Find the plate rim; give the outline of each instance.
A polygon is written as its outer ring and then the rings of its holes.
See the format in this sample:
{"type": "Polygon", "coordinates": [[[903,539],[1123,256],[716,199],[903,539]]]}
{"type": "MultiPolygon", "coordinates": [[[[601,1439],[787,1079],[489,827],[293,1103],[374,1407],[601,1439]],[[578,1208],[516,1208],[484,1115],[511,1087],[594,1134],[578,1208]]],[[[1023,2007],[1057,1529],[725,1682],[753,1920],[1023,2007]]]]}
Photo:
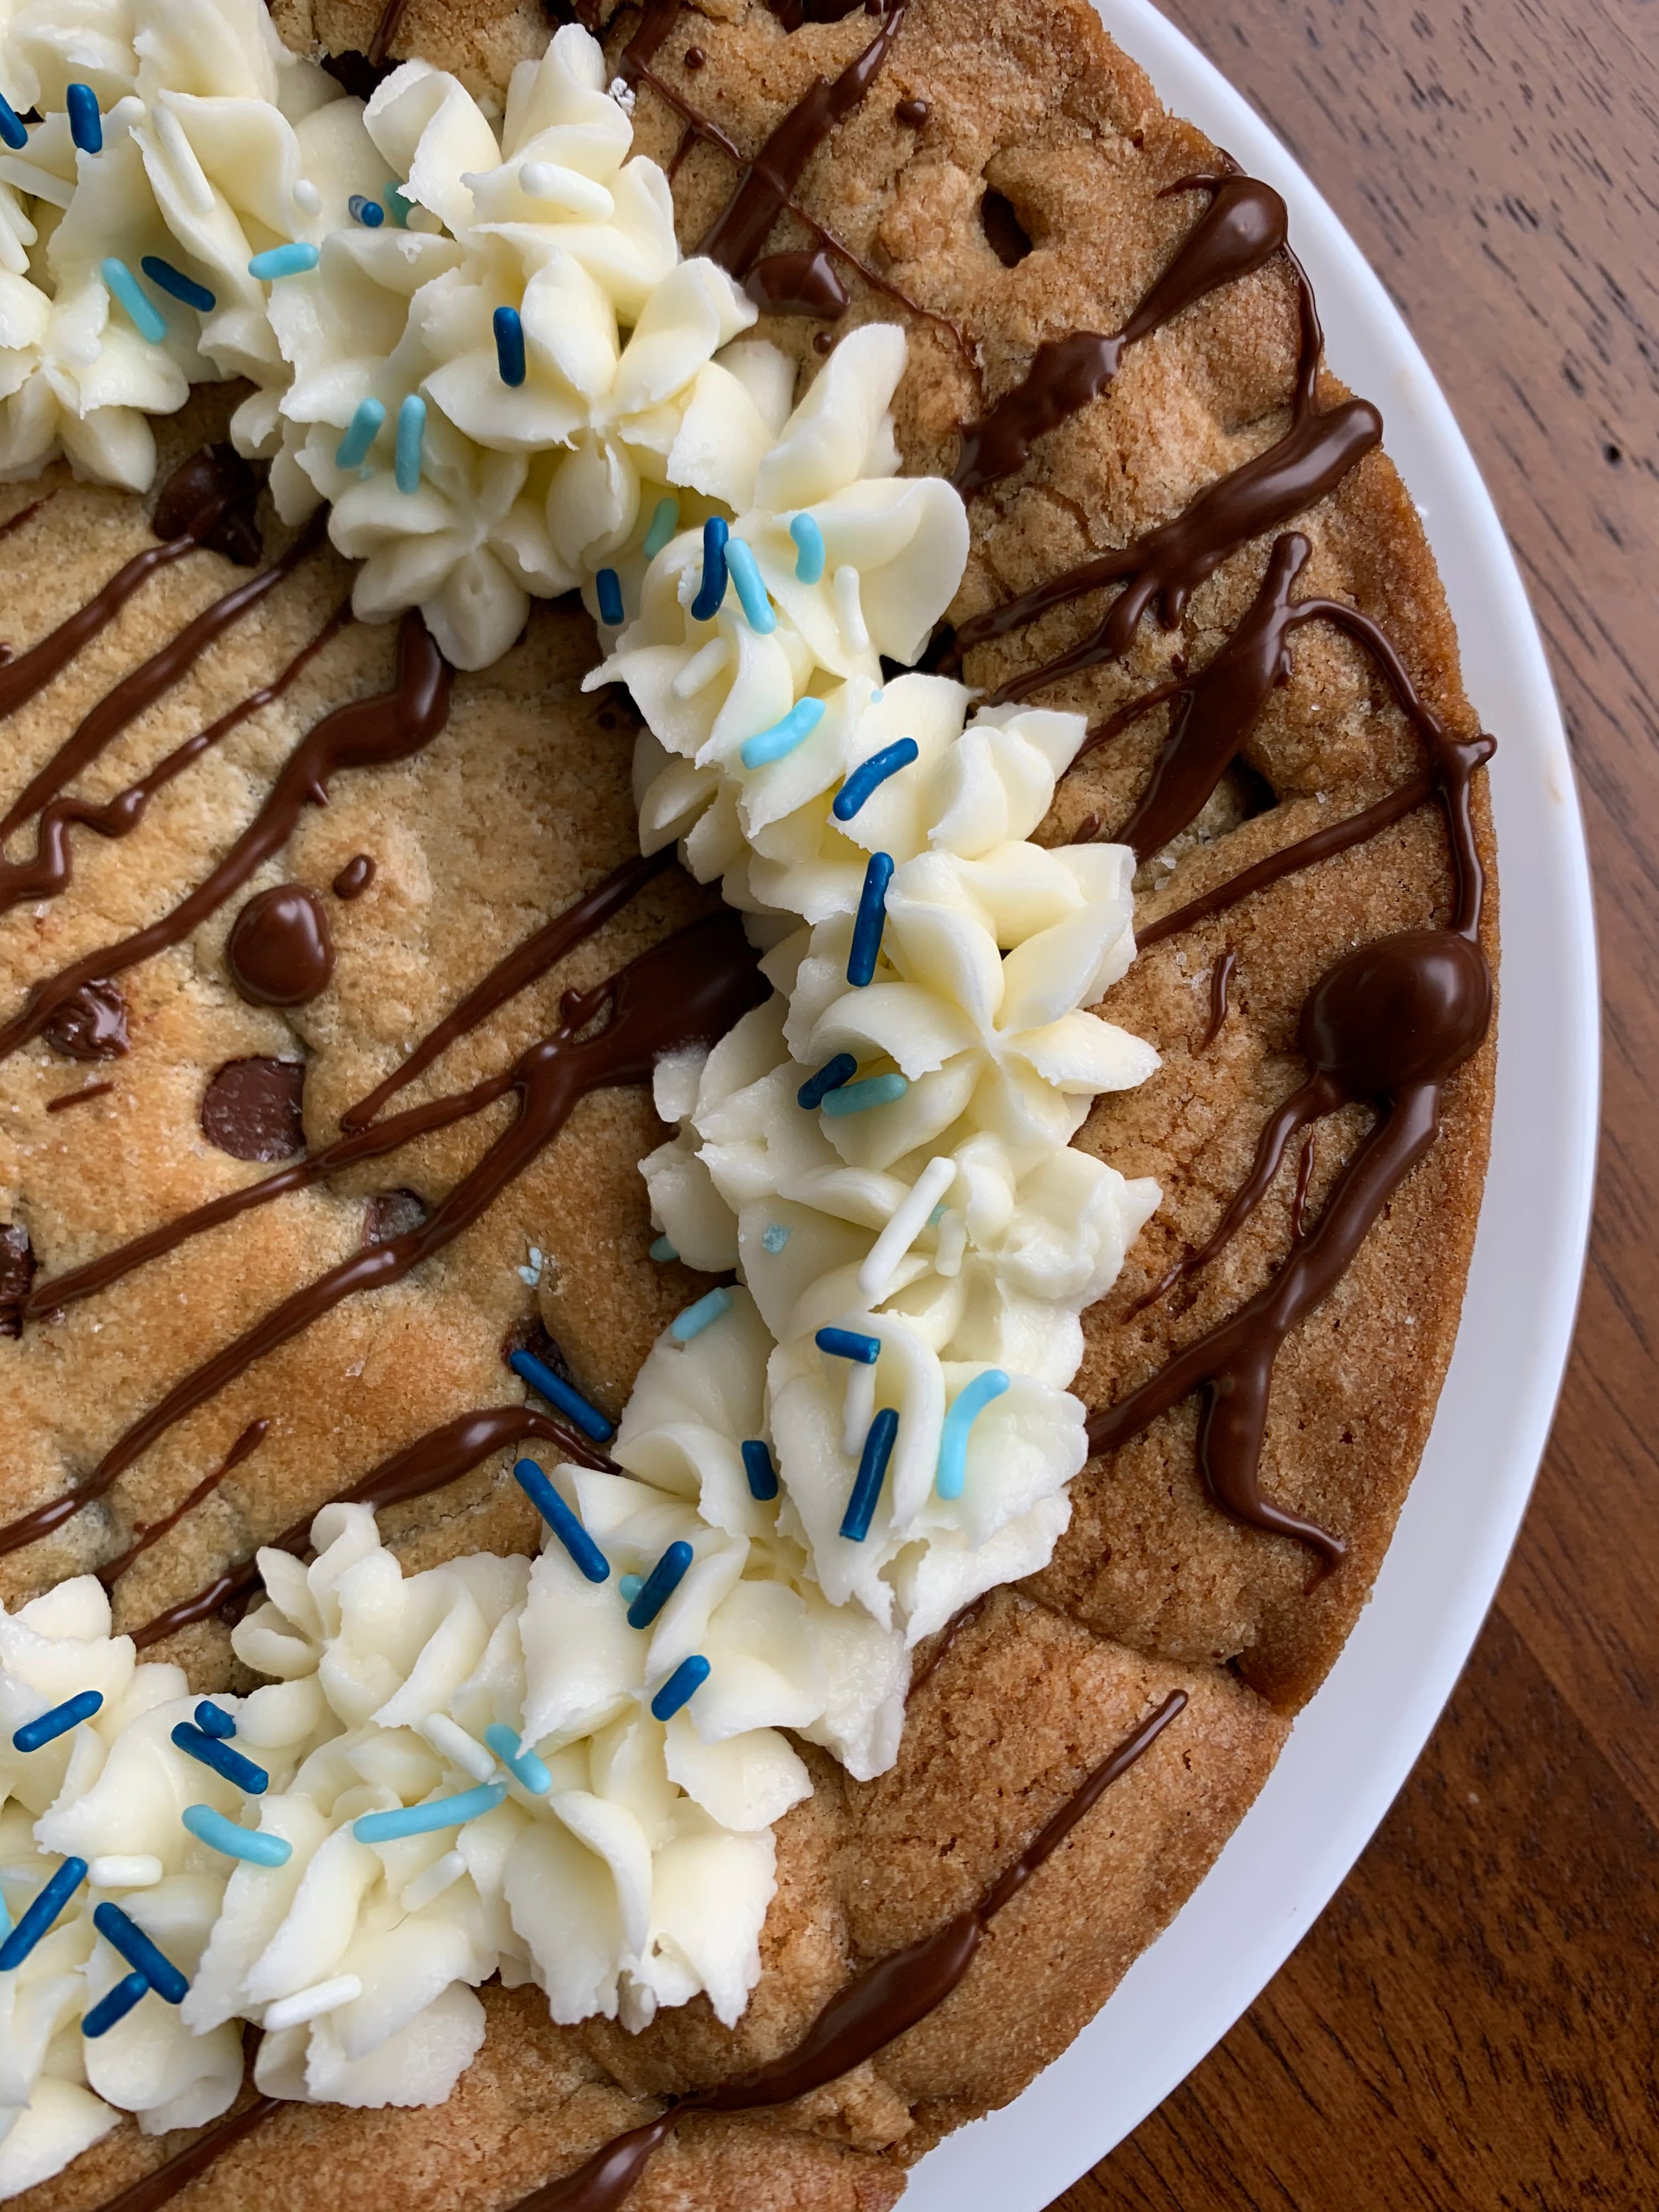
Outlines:
{"type": "Polygon", "coordinates": [[[1450,1697],[1496,1595],[1541,1462],[1571,1344],[1591,1224],[1600,1093],[1599,990],[1589,859],[1565,728],[1538,627],[1497,510],[1444,394],[1381,280],[1306,173],[1241,92],[1148,0],[1091,0],[1115,41],[1142,66],[1170,112],[1189,118],[1285,194],[1297,249],[1316,283],[1332,367],[1364,358],[1355,387],[1382,404],[1388,449],[1421,512],[1455,618],[1468,690],[1501,742],[1491,775],[1503,890],[1498,1066],[1491,1159],[1456,1345],[1420,1467],[1366,1610],[1251,1809],[1169,1929],[1140,1955],[1096,2019],[1012,2103],[951,2134],[913,2169],[906,2203],[916,2212],[1041,2212],[1155,2110],[1255,2002],[1347,1876],[1414,1765],[1450,1697]],[[1486,1399],[1497,1350],[1507,1361],[1503,1396],[1486,1399]],[[1285,1841],[1298,1851],[1286,1876],[1285,1841]]]}

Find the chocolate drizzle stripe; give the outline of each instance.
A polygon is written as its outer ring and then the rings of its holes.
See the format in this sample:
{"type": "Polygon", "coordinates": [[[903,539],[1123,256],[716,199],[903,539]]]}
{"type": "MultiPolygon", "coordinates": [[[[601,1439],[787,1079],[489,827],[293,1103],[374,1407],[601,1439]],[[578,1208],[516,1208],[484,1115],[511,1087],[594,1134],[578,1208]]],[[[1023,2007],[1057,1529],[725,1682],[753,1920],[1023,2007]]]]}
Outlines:
{"type": "Polygon", "coordinates": [[[259,1418],[246,1426],[219,1464],[161,1519],[140,1528],[128,1549],[94,1571],[106,1590],[112,1589],[117,1581],[143,1553],[175,1528],[184,1516],[211,1495],[228,1475],[252,1456],[264,1442],[272,1425],[269,1418],[259,1418]]]}
{"type": "Polygon", "coordinates": [[[89,1103],[111,1093],[114,1088],[112,1082],[102,1081],[86,1085],[77,1090],[58,1095],[47,1102],[46,1110],[49,1115],[59,1114],[84,1103],[89,1103]]]}
{"type": "Polygon", "coordinates": [[[260,2096],[241,2111],[210,2126],[180,2153],[106,2202],[100,2212],[157,2212],[222,2156],[283,2109],[283,2100],[260,2096]]]}
{"type": "MultiPolygon", "coordinates": [[[[453,1482],[501,1449],[532,1439],[553,1445],[562,1458],[603,1472],[618,1472],[611,1460],[556,1419],[520,1404],[468,1413],[430,1432],[385,1462],[330,1503],[362,1503],[375,1510],[414,1500],[453,1482]]],[[[258,1586],[260,1577],[256,1559],[229,1570],[131,1632],[138,1649],[149,1648],[182,1628],[238,1606],[258,1586]]],[[[309,1547],[309,1531],[319,1507],[261,1548],[278,1548],[298,1557],[309,1547]]],[[[108,1583],[129,1563],[127,1559],[98,1572],[108,1583]]],[[[216,1483],[228,1469],[228,1464],[210,1479],[216,1483]]],[[[198,1500],[194,1492],[179,1513],[198,1500]]]]}
{"type": "Polygon", "coordinates": [[[49,492],[23,506],[0,526],[0,541],[3,541],[21,529],[56,496],[55,492],[49,492]]]}
{"type": "Polygon", "coordinates": [[[31,781],[0,823],[0,842],[42,808],[125,729],[183,678],[211,644],[238,623],[325,540],[325,527],[319,520],[271,567],[214,602],[159,651],[124,679],[86,715],[72,734],[31,781]]]}
{"type": "Polygon", "coordinates": [[[397,681],[391,690],[337,709],[318,724],[291,756],[253,821],[201,884],[161,919],[125,939],[87,955],[36,987],[24,1008],[0,1030],[0,1060],[40,1034],[56,1011],[83,984],[124,971],[181,942],[288,842],[307,805],[325,804],[329,780],[343,769],[389,765],[422,750],[447,724],[452,673],[416,614],[406,615],[398,632],[397,681]]]}
{"type": "Polygon", "coordinates": [[[1230,987],[1237,965],[1237,953],[1230,947],[1224,950],[1212,966],[1208,1024],[1199,1045],[1200,1053],[1207,1050],[1217,1040],[1225,1023],[1229,1009],[1230,987]]]}
{"type": "Polygon", "coordinates": [[[852,2071],[937,2008],[964,1979],[992,1920],[1015,1898],[1109,1788],[1142,1757],[1188,1702],[1186,1692],[1176,1690],[1092,1772],[981,1899],[931,1936],[874,1964],[830,2001],[798,2045],[740,2081],[694,2094],[605,2145],[577,2170],[522,2198],[512,2212],[611,2212],[622,2203],[653,2155],[683,2118],[701,2113],[737,2113],[788,2105],[852,2071]]]}

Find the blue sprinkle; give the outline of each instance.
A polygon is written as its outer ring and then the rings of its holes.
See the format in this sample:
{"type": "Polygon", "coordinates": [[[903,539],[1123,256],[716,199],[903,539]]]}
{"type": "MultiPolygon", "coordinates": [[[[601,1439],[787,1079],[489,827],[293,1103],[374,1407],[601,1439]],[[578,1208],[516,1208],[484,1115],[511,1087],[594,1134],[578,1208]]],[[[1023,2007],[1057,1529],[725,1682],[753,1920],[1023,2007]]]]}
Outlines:
{"type": "Polygon", "coordinates": [[[21,1965],[52,1926],[87,1873],[87,1861],[72,1856],[64,1860],[36,1895],[0,1947],[0,1971],[8,1971],[21,1965]]]}
{"type": "Polygon", "coordinates": [[[866,1435],[855,1480],[840,1528],[840,1534],[850,1541],[863,1541],[867,1535],[885,1476],[897,1430],[899,1415],[891,1408],[884,1408],[877,1413],[866,1435]]]}
{"type": "Polygon", "coordinates": [[[76,1694],[15,1730],[12,1740],[16,1751],[31,1753],[94,1716],[102,1708],[102,1694],[92,1690],[76,1694]]]}
{"type": "Polygon", "coordinates": [[[82,82],[73,82],[66,87],[65,103],[73,143],[81,151],[92,155],[100,153],[104,143],[100,112],[96,97],[91,87],[82,82]]]}
{"type": "Polygon", "coordinates": [[[864,762],[846,778],[830,808],[836,819],[843,822],[852,819],[880,784],[919,758],[919,748],[914,738],[906,737],[884,748],[864,762]]]}
{"type": "Polygon", "coordinates": [[[568,1415],[587,1437],[603,1443],[615,1434],[614,1425],[550,1367],[528,1352],[516,1351],[509,1356],[508,1366],[550,1403],[568,1415]]]}
{"type": "Polygon", "coordinates": [[[381,1843],[463,1825],[495,1809],[507,1796],[507,1784],[497,1780],[427,1804],[364,1814],[353,1822],[353,1835],[365,1844],[381,1843]]]}
{"type": "Polygon", "coordinates": [[[82,2036],[93,2039],[102,2036],[133,2010],[152,1986],[143,1972],[135,1971],[125,1977],[84,2014],[82,2023],[82,2036]]]}
{"type": "Polygon", "coordinates": [[[792,754],[816,729],[826,711],[824,701],[809,696],[799,701],[777,724],[745,741],[739,754],[744,766],[752,770],[792,754]]]}
{"type": "Polygon", "coordinates": [[[21,151],[27,149],[28,139],[27,129],[9,101],[0,95],[0,142],[13,151],[21,151]]]}
{"type": "Polygon", "coordinates": [[[249,273],[258,281],[267,281],[307,272],[316,268],[320,257],[319,248],[309,243],[297,241],[276,246],[252,256],[248,264],[249,273]]]}
{"type": "Polygon", "coordinates": [[[208,1699],[204,1699],[196,1706],[193,1717],[198,1726],[206,1734],[222,1739],[230,1739],[237,1734],[234,1717],[208,1699]]]}
{"type": "Polygon", "coordinates": [[[94,1927],[166,2002],[176,2005],[181,2003],[190,1987],[185,1975],[161,1952],[142,1929],[116,1905],[106,1901],[94,1908],[94,1927]]]}
{"type": "Polygon", "coordinates": [[[798,549],[795,573],[798,580],[810,586],[821,580],[826,564],[825,547],[819,526],[811,515],[804,513],[794,515],[789,526],[790,535],[798,549]]]}
{"type": "Polygon", "coordinates": [[[611,1575],[610,1562],[541,1468],[532,1460],[521,1459],[515,1463],[514,1476],[584,1577],[593,1583],[603,1583],[611,1575]]]}
{"type": "Polygon", "coordinates": [[[145,254],[141,260],[142,271],[157,288],[187,306],[204,313],[212,312],[217,306],[216,294],[159,256],[145,254]]]}
{"type": "Polygon", "coordinates": [[[770,1451],[764,1441],[750,1439],[741,1443],[741,1453],[751,1495],[759,1502],[770,1502],[779,1495],[779,1480],[770,1451]]]}
{"type": "Polygon", "coordinates": [[[168,333],[165,319],[145,295],[131,270],[119,258],[107,257],[101,263],[100,272],[106,288],[125,311],[141,337],[152,344],[163,343],[168,333]]]}
{"type": "Polygon", "coordinates": [[[675,1318],[669,1327],[669,1334],[679,1343],[690,1342],[730,1310],[732,1302],[730,1290],[722,1285],[710,1291],[675,1318]]]}
{"type": "Polygon", "coordinates": [[[649,1248],[649,1255],[653,1261],[664,1264],[677,1261],[681,1256],[668,1237],[665,1235],[655,1237],[649,1248]]]}
{"type": "Polygon", "coordinates": [[[965,1480],[965,1459],[969,1432],[975,1419],[986,1406],[1009,1390],[1011,1380],[1004,1370],[989,1369],[972,1379],[958,1395],[948,1410],[943,1422],[936,1479],[936,1492],[941,1499],[954,1500],[962,1497],[965,1480]]]}
{"type": "Polygon", "coordinates": [[[386,421],[386,408],[379,399],[368,396],[360,402],[336,452],[336,464],[344,471],[359,468],[366,459],[386,421]]]}
{"type": "Polygon", "coordinates": [[[677,499],[668,495],[657,503],[642,545],[643,555],[648,562],[668,544],[677,533],[679,523],[679,505],[677,499]]]}
{"type": "Polygon", "coordinates": [[[423,445],[428,411],[426,402],[417,394],[410,394],[403,400],[398,411],[395,458],[395,473],[398,490],[409,496],[419,491],[423,445]]]}
{"type": "Polygon", "coordinates": [[[348,199],[348,212],[352,220],[370,229],[380,228],[386,221],[386,210],[378,200],[359,194],[353,194],[348,199]]]}
{"type": "Polygon", "coordinates": [[[880,1339],[875,1336],[836,1327],[826,1327],[817,1330],[814,1340],[817,1348],[828,1355],[872,1366],[878,1363],[881,1347],[880,1339]]]}
{"type": "Polygon", "coordinates": [[[849,1051],[836,1054],[799,1088],[797,1094],[798,1104],[805,1110],[816,1110],[828,1094],[847,1084],[856,1074],[857,1061],[849,1051]]]}
{"type": "Polygon", "coordinates": [[[523,1749],[519,1734],[505,1723],[493,1723],[483,1730],[484,1741],[520,1782],[532,1796],[545,1796],[552,1788],[553,1778],[547,1765],[534,1751],[523,1749]]]}
{"type": "Polygon", "coordinates": [[[793,1231],[791,1225],[774,1222],[767,1224],[762,1235],[762,1243],[767,1252],[774,1255],[781,1254],[787,1245],[793,1231]]]}
{"type": "Polygon", "coordinates": [[[890,854],[880,851],[872,854],[867,863],[854,927],[847,972],[848,983],[855,987],[866,987],[873,980],[884,927],[886,894],[896,865],[890,854]]]}
{"type": "Polygon", "coordinates": [[[198,1804],[186,1808],[181,1815],[182,1824],[193,1837],[210,1848],[235,1859],[270,1868],[284,1865],[292,1855],[292,1844],[277,1835],[247,1831],[213,1808],[198,1804]]]}
{"type": "Polygon", "coordinates": [[[830,1094],[823,1102],[823,1111],[833,1117],[850,1116],[896,1102],[905,1095],[909,1086],[908,1080],[901,1073],[890,1072],[863,1079],[830,1094]]]}
{"type": "Polygon", "coordinates": [[[610,627],[618,627],[624,621],[624,609],[620,577],[615,569],[608,567],[598,570],[595,583],[601,622],[610,627]]]}
{"type": "Polygon", "coordinates": [[[410,212],[416,204],[404,189],[394,179],[384,188],[384,201],[393,226],[399,228],[406,228],[410,212]]]}
{"type": "Polygon", "coordinates": [[[700,588],[690,608],[692,617],[699,621],[711,621],[718,612],[725,597],[728,574],[726,550],[730,527],[721,517],[709,517],[703,525],[703,566],[700,588]]]}
{"type": "Polygon", "coordinates": [[[250,1794],[262,1794],[269,1788],[269,1774],[232,1747],[189,1723],[179,1723],[170,1731],[173,1742],[181,1750],[250,1794]]]}
{"type": "Polygon", "coordinates": [[[690,1568],[694,1557],[691,1544],[682,1540],[670,1543],[629,1604],[627,1618],[630,1626],[641,1631],[653,1623],[690,1568]]]}
{"type": "Polygon", "coordinates": [[[521,387],[526,380],[527,367],[523,325],[519,310],[506,305],[494,310],[493,328],[500,376],[504,385],[513,388],[521,387]]]}
{"type": "Polygon", "coordinates": [[[643,1585],[643,1578],[637,1574],[630,1573],[621,1576],[618,1580],[618,1589],[626,1604],[631,1604],[643,1585]]]}
{"type": "Polygon", "coordinates": [[[947,1208],[945,1201],[942,1200],[933,1208],[927,1218],[927,1227],[936,1227],[942,1219],[947,1208]]]}
{"type": "Polygon", "coordinates": [[[751,549],[741,540],[732,540],[726,548],[727,566],[744,613],[752,629],[758,635],[769,635],[775,630],[776,620],[751,549]]]}
{"type": "Polygon", "coordinates": [[[658,1721],[666,1722],[684,1705],[708,1677],[711,1670],[708,1660],[701,1655],[691,1655],[679,1664],[651,1700],[650,1711],[658,1721]]]}

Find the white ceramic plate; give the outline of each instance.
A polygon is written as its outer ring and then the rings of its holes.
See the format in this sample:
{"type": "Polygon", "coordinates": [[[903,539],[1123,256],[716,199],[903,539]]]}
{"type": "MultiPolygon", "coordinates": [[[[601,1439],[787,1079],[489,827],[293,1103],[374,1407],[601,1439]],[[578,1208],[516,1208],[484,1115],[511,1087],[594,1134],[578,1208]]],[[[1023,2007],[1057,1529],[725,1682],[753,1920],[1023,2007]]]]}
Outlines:
{"type": "Polygon", "coordinates": [[[1563,727],[1537,629],[1497,514],[1443,396],[1382,286],[1313,185],[1242,96],[1146,0],[1096,0],[1113,37],[1146,69],[1161,98],[1285,194],[1293,243],[1316,282],[1333,370],[1383,409],[1387,447],[1421,508],[1460,632],[1467,684],[1485,726],[1500,739],[1491,776],[1501,869],[1502,1003],[1492,1158],[1460,1334],[1425,1457],[1370,1604],[1328,1680],[1304,1715],[1261,1796],[1171,1929],[1136,1963],[1098,2017],[1012,2106],[951,2136],[919,2166],[905,2202],[911,2212],[1039,2212],[1135,2128],[1224,2035],[1274,1974],[1351,1869],[1425,1745],[1474,1644],[1505,1565],[1547,1436],[1572,1331],[1587,1238],[1594,1172],[1598,1083],[1597,985],[1587,856],[1563,727]]]}

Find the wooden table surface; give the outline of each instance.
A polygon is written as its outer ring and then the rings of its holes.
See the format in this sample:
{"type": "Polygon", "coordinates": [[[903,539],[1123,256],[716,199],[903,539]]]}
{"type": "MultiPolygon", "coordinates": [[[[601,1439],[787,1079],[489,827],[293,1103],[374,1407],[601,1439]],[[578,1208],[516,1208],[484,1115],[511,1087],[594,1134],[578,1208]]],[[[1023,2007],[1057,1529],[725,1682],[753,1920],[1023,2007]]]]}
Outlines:
{"type": "Polygon", "coordinates": [[[1346,1887],[1251,2012],[1168,2100],[1054,2212],[1553,2212],[1586,2205],[1649,2212],[1659,2206],[1659,27],[1655,0],[1160,0],[1292,148],[1380,273],[1443,381],[1506,523],[1544,631],[1575,755],[1595,872],[1606,1009],[1604,1125],[1598,1211],[1577,1338],[1553,1440],[1517,1550],[1469,1668],[1414,1774],[1346,1887]]]}

